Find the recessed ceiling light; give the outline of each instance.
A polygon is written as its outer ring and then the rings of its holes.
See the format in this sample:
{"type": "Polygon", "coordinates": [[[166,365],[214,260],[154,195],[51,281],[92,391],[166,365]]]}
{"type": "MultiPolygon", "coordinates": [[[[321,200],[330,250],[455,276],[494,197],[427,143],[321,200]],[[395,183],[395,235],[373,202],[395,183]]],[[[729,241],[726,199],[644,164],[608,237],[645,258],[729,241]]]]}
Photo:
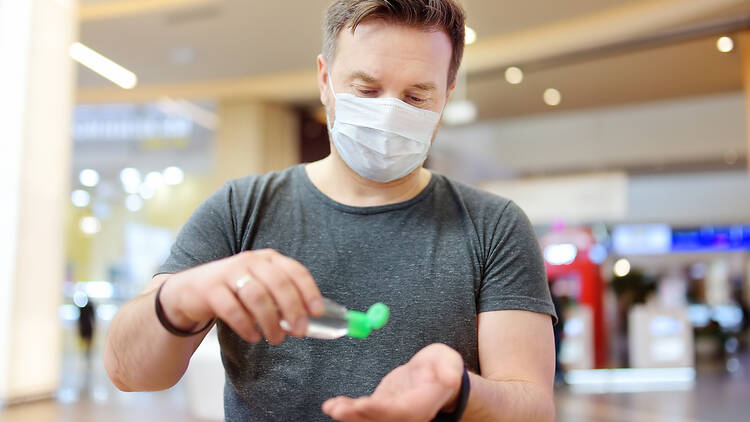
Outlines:
{"type": "Polygon", "coordinates": [[[505,74],[505,78],[508,83],[513,84],[520,84],[523,80],[524,75],[522,70],[520,68],[513,66],[506,68],[505,74]]]}
{"type": "Polygon", "coordinates": [[[95,217],[91,216],[87,216],[82,218],[79,222],[79,227],[83,233],[89,235],[93,235],[99,232],[101,228],[101,223],[99,219],[95,217]]]}
{"type": "Polygon", "coordinates": [[[177,185],[181,183],[184,179],[184,174],[183,170],[178,167],[174,166],[170,166],[165,169],[162,174],[163,176],[164,183],[168,185],[177,185]]]}
{"type": "Polygon", "coordinates": [[[625,277],[630,273],[631,269],[631,263],[627,259],[623,258],[616,261],[613,268],[614,274],[618,277],[625,277]]]}
{"type": "Polygon", "coordinates": [[[74,190],[71,194],[71,200],[74,206],[80,208],[88,206],[90,202],[90,195],[87,191],[83,190],[74,190]]]}
{"type": "Polygon", "coordinates": [[[152,171],[146,175],[144,182],[150,187],[156,191],[162,187],[164,183],[163,177],[162,173],[156,171],[152,171]]]}
{"type": "Polygon", "coordinates": [[[548,88],[550,89],[545,90],[543,95],[543,99],[546,104],[550,106],[556,106],[560,104],[562,99],[561,94],[559,90],[552,88],[548,88]]]}
{"type": "Polygon", "coordinates": [[[476,41],[477,37],[476,31],[471,28],[472,27],[466,26],[465,27],[465,44],[468,45],[472,44],[476,41]]]}
{"type": "Polygon", "coordinates": [[[716,45],[718,50],[723,53],[727,53],[732,51],[734,47],[734,44],[733,39],[727,36],[722,36],[717,40],[716,45]]]}
{"type": "Polygon", "coordinates": [[[134,168],[129,167],[124,169],[120,172],[120,179],[124,189],[128,193],[137,193],[141,182],[141,175],[139,171],[134,168]]]}
{"type": "Polygon", "coordinates": [[[156,191],[152,187],[145,183],[141,183],[139,187],[139,195],[144,199],[149,199],[153,197],[155,195],[156,191]]]}
{"type": "Polygon", "coordinates": [[[79,182],[84,186],[88,187],[92,187],[96,186],[99,182],[100,176],[98,172],[92,169],[83,169],[79,174],[79,182]]]}

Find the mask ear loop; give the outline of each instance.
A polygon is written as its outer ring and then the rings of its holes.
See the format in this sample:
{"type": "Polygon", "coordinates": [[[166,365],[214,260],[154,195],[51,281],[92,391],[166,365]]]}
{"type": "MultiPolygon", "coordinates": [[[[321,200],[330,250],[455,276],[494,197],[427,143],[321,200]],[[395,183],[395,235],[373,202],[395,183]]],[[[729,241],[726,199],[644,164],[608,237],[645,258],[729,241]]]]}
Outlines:
{"type": "MultiPolygon", "coordinates": [[[[333,98],[335,102],[335,100],[336,94],[333,88],[333,84],[330,72],[328,74],[328,78],[327,82],[329,86],[330,90],[333,95],[333,98]]],[[[333,127],[330,121],[329,115],[330,114],[326,113],[326,117],[327,127],[329,132],[332,132],[333,128],[333,127]]]]}

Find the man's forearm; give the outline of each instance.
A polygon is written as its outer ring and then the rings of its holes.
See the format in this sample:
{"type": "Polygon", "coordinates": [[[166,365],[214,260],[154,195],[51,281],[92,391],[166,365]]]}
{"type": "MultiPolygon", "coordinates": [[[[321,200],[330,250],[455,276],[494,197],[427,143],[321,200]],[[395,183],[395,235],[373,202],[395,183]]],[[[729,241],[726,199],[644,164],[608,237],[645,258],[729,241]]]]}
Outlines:
{"type": "Polygon", "coordinates": [[[484,378],[476,374],[469,373],[471,388],[468,404],[461,422],[477,422],[492,421],[503,422],[520,421],[551,422],[555,420],[555,410],[553,394],[538,385],[524,381],[497,381],[484,378]]]}
{"type": "Polygon", "coordinates": [[[165,389],[174,385],[182,376],[187,368],[190,358],[204,336],[200,335],[186,338],[174,336],[166,331],[160,324],[154,310],[155,290],[138,297],[125,304],[110,325],[105,348],[104,363],[108,374],[117,387],[125,391],[149,391],[165,389]]]}

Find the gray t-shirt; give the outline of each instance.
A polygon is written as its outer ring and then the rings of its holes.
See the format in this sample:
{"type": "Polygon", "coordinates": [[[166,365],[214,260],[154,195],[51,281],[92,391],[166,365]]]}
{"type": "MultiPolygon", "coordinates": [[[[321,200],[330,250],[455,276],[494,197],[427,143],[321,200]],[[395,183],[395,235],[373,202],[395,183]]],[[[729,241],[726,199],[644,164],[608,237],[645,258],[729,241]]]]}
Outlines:
{"type": "Polygon", "coordinates": [[[224,391],[226,421],[331,421],[319,408],[326,399],[339,395],[358,396],[370,394],[385,375],[431,343],[442,342],[460,352],[469,371],[479,372],[477,341],[477,313],[511,309],[554,314],[540,251],[532,227],[520,208],[512,202],[434,173],[427,187],[414,198],[398,204],[369,207],[352,207],[334,201],[314,187],[301,164],[283,171],[245,177],[228,182],[199,206],[180,232],[160,273],[174,273],[247,250],[271,248],[302,263],[313,275],[323,295],[353,310],[365,310],[375,302],[383,302],[392,309],[388,324],[365,340],[345,338],[334,340],[287,338],[282,345],[248,344],[223,323],[217,324],[227,382],[224,391]]]}

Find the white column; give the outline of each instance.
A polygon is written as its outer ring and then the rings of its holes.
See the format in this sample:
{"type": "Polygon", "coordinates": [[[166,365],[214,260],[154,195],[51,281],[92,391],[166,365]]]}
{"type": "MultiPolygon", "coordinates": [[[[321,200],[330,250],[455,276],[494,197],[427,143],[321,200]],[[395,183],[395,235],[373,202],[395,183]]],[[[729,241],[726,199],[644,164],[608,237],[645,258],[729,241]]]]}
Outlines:
{"type": "Polygon", "coordinates": [[[2,199],[0,210],[0,403],[50,395],[57,389],[60,374],[61,334],[57,316],[57,309],[62,297],[62,283],[64,275],[63,219],[69,190],[71,141],[70,130],[75,69],[68,55],[68,47],[77,36],[77,0],[0,0],[0,137],[0,192],[2,199]]]}

